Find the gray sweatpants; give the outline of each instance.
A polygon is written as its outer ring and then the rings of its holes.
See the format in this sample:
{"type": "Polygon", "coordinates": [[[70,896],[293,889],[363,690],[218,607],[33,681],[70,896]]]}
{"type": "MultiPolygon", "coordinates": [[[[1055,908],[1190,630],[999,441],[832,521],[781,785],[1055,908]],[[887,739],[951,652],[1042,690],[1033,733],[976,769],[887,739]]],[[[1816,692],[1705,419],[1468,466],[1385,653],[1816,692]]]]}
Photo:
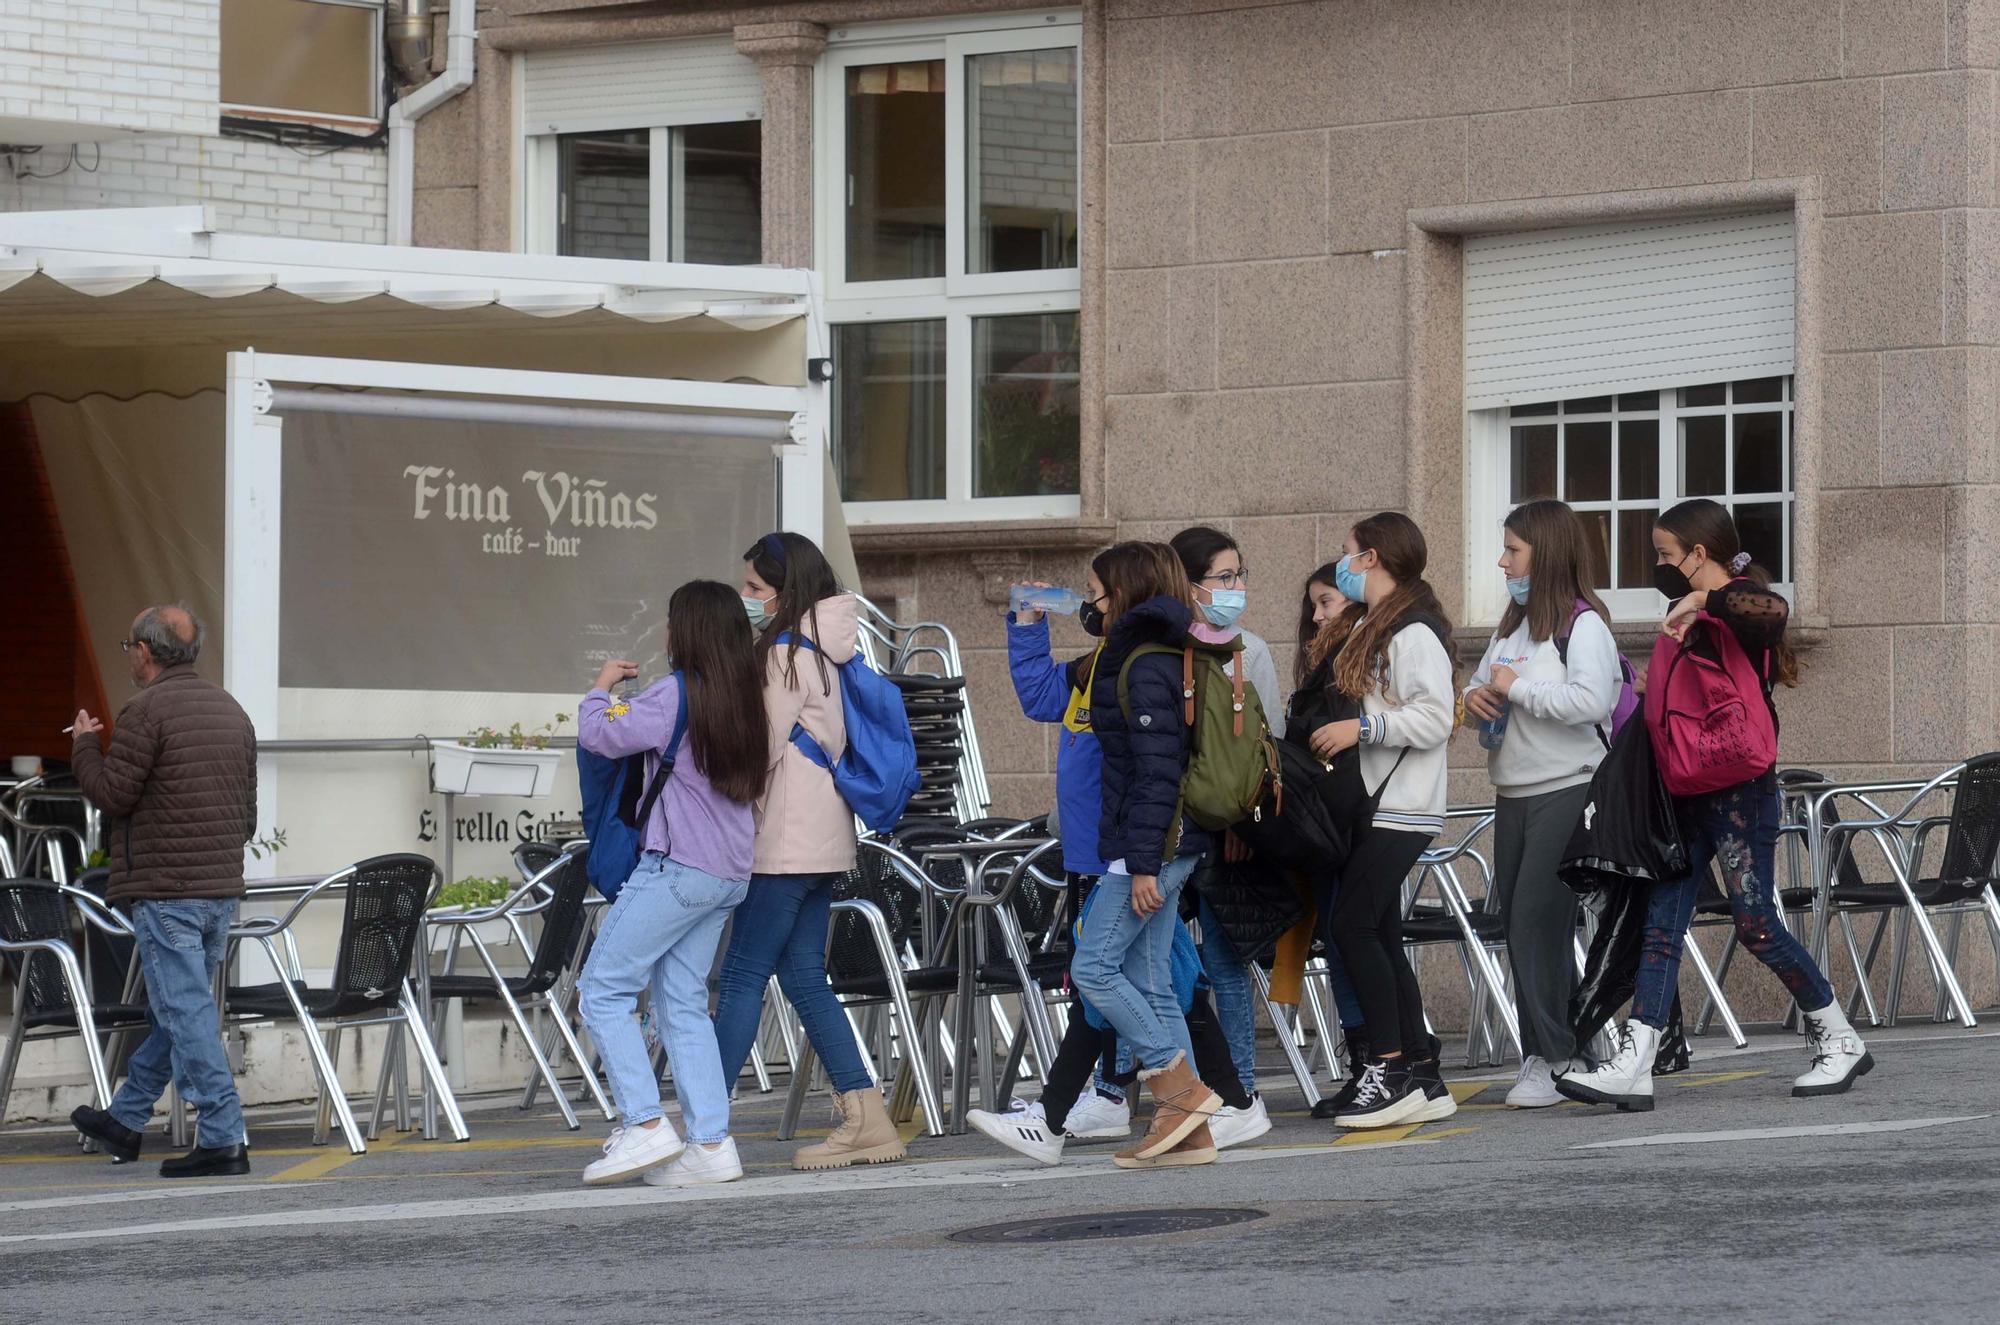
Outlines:
{"type": "Polygon", "coordinates": [[[1505,924],[1524,1052],[1559,1066],[1577,1050],[1569,1022],[1569,1001],[1578,981],[1573,947],[1578,915],[1578,898],[1557,876],[1558,865],[1590,795],[1588,783],[1539,796],[1497,798],[1494,837],[1494,883],[1505,924]]]}

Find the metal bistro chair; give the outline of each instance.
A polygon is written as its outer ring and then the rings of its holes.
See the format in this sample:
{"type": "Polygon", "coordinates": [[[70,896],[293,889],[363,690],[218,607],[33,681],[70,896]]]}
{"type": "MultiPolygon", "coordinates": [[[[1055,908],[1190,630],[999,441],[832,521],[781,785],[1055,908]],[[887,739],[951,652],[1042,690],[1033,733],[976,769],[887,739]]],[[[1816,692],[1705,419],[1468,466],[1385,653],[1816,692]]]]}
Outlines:
{"type": "MultiPolygon", "coordinates": [[[[276,983],[227,988],[226,1008],[237,1019],[293,1016],[299,1023],[322,1091],[313,1141],[324,1144],[329,1110],[337,1119],[352,1154],[365,1154],[367,1147],[339,1079],[336,1058],[343,1030],[370,1025],[401,1025],[415,1041],[426,1076],[457,1141],[470,1137],[447,1080],[422,1007],[410,983],[411,965],[420,946],[424,912],[440,886],[438,867],[426,856],[393,853],[364,860],[313,885],[279,918],[252,918],[241,923],[231,937],[258,942],[282,978],[276,983]],[[309,904],[334,888],[344,892],[344,914],[335,965],[328,986],[314,989],[303,980],[294,951],[282,957],[279,944],[309,904]]],[[[371,1135],[380,1130],[380,1103],[369,1127],[371,1135]]]]}
{"type": "MultiPolygon", "coordinates": [[[[147,1008],[139,1004],[94,1002],[72,941],[70,905],[103,909],[103,904],[90,895],[45,880],[0,880],[0,952],[15,984],[14,1007],[4,1054],[0,1054],[0,1109],[9,1097],[25,1040],[75,1036],[81,1040],[90,1069],[98,1107],[108,1109],[112,1101],[111,1077],[100,1036],[109,1031],[145,1027],[148,1022],[147,1008]]],[[[122,919],[107,911],[110,921],[122,927],[122,919]]]]}
{"type": "Polygon", "coordinates": [[[1506,946],[1504,919],[1498,913],[1490,866],[1474,846],[1494,822],[1492,807],[1447,811],[1447,820],[1472,820],[1471,825],[1455,843],[1430,847],[1422,854],[1409,882],[1403,932],[1406,946],[1446,943],[1457,944],[1471,999],[1468,1023],[1466,1066],[1474,1066],[1483,1050],[1490,1062],[1499,1063],[1505,1056],[1491,1023],[1496,1016],[1518,1056],[1521,1052],[1518,1018],[1506,976],[1496,957],[1506,946]],[[1475,908],[1459,879],[1460,864],[1469,861],[1485,883],[1483,898],[1475,908]],[[1420,900],[1426,882],[1434,883],[1439,902],[1432,904],[1420,900]]]}
{"type": "Polygon", "coordinates": [[[456,930],[449,966],[459,939],[469,940],[485,969],[486,975],[436,974],[429,979],[430,999],[497,1000],[503,1005],[524,1039],[539,1079],[548,1085],[569,1129],[576,1130],[581,1124],[524,1008],[546,1013],[568,1053],[581,1067],[588,1088],[607,1121],[617,1117],[563,1009],[550,996],[578,961],[587,917],[585,904],[590,888],[586,867],[588,845],[570,847],[501,902],[490,907],[458,913],[436,913],[425,916],[425,927],[456,930]],[[542,930],[525,974],[504,976],[477,925],[501,919],[512,921],[535,913],[542,917],[542,930]]]}
{"type": "MultiPolygon", "coordinates": [[[[580,1040],[582,1024],[577,985],[586,957],[611,903],[593,888],[585,889],[579,941],[573,958],[539,1006],[528,1009],[532,1023],[540,1030],[544,1015],[563,1017],[570,1033],[553,1043],[545,1033],[539,1039],[552,1067],[561,1074],[565,1058],[569,1056],[568,1040],[580,1040]]],[[[512,853],[517,873],[524,882],[545,871],[565,850],[588,848],[588,838],[578,837],[559,842],[528,841],[518,844],[512,853]]],[[[572,1098],[576,1103],[585,1102],[596,1083],[594,1058],[585,1068],[572,1098]]],[[[543,1083],[540,1073],[530,1073],[523,1088],[521,1109],[533,1109],[543,1083]]],[[[524,952],[531,947],[517,916],[508,917],[524,952]]],[[[544,882],[541,889],[546,895],[549,886],[544,882]]]]}
{"type": "Polygon", "coordinates": [[[1849,1000],[1850,1015],[1860,1000],[1873,1001],[1868,983],[1886,931],[1895,923],[1886,1022],[1895,1024],[1899,1012],[1911,926],[1922,936],[1938,987],[1936,1020],[1956,1019],[1968,1029],[1977,1023],[1955,970],[1962,921],[1968,912],[1983,912],[1996,958],[2000,961],[2000,902],[1995,893],[1995,855],[2000,852],[2000,753],[1988,753],[1949,769],[1918,788],[1895,813],[1824,824],[1824,807],[1842,792],[1830,789],[1819,798],[1828,855],[1837,861],[1853,837],[1866,833],[1877,841],[1892,877],[1892,882],[1832,882],[1826,891],[1831,917],[1840,923],[1852,958],[1855,950],[1852,917],[1873,912],[1881,917],[1865,958],[1857,963],[1857,988],[1849,1000]],[[1950,814],[1913,819],[1924,799],[1955,783],[1950,814]],[[1943,854],[1936,875],[1923,872],[1924,850],[1930,835],[1941,827],[1946,832],[1943,854]],[[1941,942],[1931,919],[1941,913],[1953,918],[1949,942],[1941,942]],[[1898,829],[1914,830],[1906,842],[1898,829]]]}

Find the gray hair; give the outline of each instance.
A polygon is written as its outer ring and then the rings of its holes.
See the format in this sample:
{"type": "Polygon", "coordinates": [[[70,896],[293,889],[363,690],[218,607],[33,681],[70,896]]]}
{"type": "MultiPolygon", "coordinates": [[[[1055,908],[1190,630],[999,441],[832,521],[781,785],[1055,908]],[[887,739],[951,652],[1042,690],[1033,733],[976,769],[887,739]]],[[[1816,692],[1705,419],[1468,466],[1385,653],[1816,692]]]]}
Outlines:
{"type": "Polygon", "coordinates": [[[205,639],[205,628],[199,617],[184,602],[149,608],[137,619],[132,639],[147,646],[155,663],[162,668],[193,664],[197,660],[205,639]],[[184,615],[190,629],[188,637],[183,638],[174,619],[175,612],[184,615]]]}

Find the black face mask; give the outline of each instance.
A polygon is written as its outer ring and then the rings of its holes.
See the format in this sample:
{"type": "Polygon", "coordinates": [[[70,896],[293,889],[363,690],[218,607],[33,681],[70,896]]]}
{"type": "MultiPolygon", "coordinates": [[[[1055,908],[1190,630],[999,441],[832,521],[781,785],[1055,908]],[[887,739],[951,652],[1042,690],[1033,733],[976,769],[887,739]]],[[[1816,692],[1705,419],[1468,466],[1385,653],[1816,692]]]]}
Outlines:
{"type": "Polygon", "coordinates": [[[1681,568],[1680,563],[1670,564],[1658,564],[1652,569],[1656,589],[1671,601],[1677,601],[1691,593],[1693,589],[1690,579],[1681,568]]]}
{"type": "Polygon", "coordinates": [[[1079,622],[1087,635],[1102,638],[1105,632],[1106,618],[1102,609],[1095,602],[1084,602],[1078,609],[1079,622]]]}

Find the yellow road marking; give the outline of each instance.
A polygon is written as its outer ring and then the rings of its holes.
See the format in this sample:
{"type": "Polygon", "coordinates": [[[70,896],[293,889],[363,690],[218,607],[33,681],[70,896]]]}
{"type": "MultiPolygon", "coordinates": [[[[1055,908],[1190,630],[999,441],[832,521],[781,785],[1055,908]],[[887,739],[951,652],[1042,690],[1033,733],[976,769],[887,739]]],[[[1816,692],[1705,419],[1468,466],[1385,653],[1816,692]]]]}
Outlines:
{"type": "MultiPolygon", "coordinates": [[[[343,1144],[327,1146],[322,1153],[267,1177],[266,1181],[300,1180],[322,1178],[351,1162],[366,1157],[349,1152],[343,1144]]],[[[388,1137],[372,1143],[366,1154],[373,1154],[393,1148],[409,1137],[420,1133],[391,1133],[388,1137]]]]}
{"type": "Polygon", "coordinates": [[[1763,1070],[1743,1070],[1711,1074],[1706,1074],[1698,1078],[1691,1078],[1675,1083],[1679,1088],[1686,1089],[1720,1084],[1769,1075],[1763,1070]]]}
{"type": "Polygon", "coordinates": [[[1431,1140],[1471,1133],[1480,1130],[1475,1126],[1463,1126],[1441,1130],[1423,1133],[1420,1139],[1431,1140]]]}
{"type": "Polygon", "coordinates": [[[1403,1140],[1414,1133],[1424,1124],[1418,1123],[1383,1128],[1367,1129],[1354,1131],[1332,1143],[1335,1146],[1358,1146],[1403,1140]]]}

